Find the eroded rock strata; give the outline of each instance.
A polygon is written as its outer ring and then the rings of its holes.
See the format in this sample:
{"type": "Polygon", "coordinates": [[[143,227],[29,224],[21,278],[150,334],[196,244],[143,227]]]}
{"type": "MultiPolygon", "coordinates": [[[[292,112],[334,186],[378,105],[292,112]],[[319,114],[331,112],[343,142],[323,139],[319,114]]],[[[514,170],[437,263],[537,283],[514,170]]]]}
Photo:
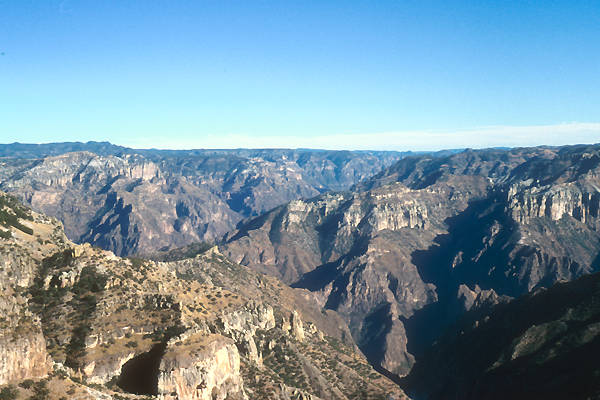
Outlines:
{"type": "MultiPolygon", "coordinates": [[[[600,145],[555,148],[493,149],[404,158],[371,178],[364,179],[347,191],[329,192],[307,199],[327,187],[309,183],[316,191],[301,192],[308,178],[283,161],[290,153],[231,164],[231,198],[215,188],[226,181],[219,167],[233,159],[199,158],[190,163],[128,152],[50,154],[39,160],[10,159],[0,169],[3,185],[39,207],[47,205],[52,214],[73,223],[71,236],[122,252],[147,250],[155,261],[118,258],[111,252],[69,242],[57,220],[33,213],[11,200],[4,200],[2,217],[3,291],[11,296],[2,299],[2,379],[6,383],[53,374],[66,377],[67,386],[56,376],[48,381],[49,390],[101,396],[159,396],[165,398],[391,398],[404,396],[397,386],[371,369],[362,354],[381,372],[395,379],[416,370],[405,381],[417,396],[444,393],[426,380],[441,374],[422,367],[434,351],[445,356],[440,365],[464,362],[465,375],[493,386],[508,376],[507,366],[523,366],[523,378],[539,379],[526,373],[531,356],[545,365],[551,359],[531,347],[532,342],[546,343],[569,360],[581,349],[561,342],[584,338],[584,349],[595,349],[595,320],[556,316],[550,321],[521,321],[520,331],[505,331],[511,340],[497,357],[500,375],[472,375],[467,365],[481,360],[458,357],[439,343],[454,346],[450,336],[463,315],[488,315],[507,310],[517,314],[524,295],[593,273],[599,269],[600,145]],[[159,251],[183,244],[220,235],[247,216],[214,247],[195,243],[178,250],[159,251]],[[214,169],[210,179],[191,172],[207,163],[214,169]],[[268,188],[281,187],[294,193],[282,197],[268,188]],[[233,195],[244,186],[249,199],[249,203],[233,195]],[[198,225],[206,217],[228,226],[198,225]],[[165,163],[187,172],[174,175],[164,168],[165,163]],[[254,179],[268,171],[273,180],[254,179]],[[202,197],[201,209],[192,204],[202,197]]],[[[439,377],[460,396],[471,384],[456,379],[456,375],[439,377]]],[[[551,297],[534,295],[535,302],[554,304],[551,297]]],[[[595,372],[587,363],[580,371],[583,377],[595,372]]],[[[594,296],[582,300],[582,307],[594,306],[594,296]]],[[[475,383],[475,393],[494,397],[475,383]]],[[[44,387],[18,388],[22,395],[44,387]]],[[[472,339],[489,337],[474,329],[472,339]]]]}

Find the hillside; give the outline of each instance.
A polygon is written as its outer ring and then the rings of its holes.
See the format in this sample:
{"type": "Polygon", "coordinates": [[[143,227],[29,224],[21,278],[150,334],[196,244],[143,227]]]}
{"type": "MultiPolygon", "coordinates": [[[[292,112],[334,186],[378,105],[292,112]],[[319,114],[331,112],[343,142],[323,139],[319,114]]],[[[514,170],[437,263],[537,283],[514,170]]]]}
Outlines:
{"type": "Polygon", "coordinates": [[[101,398],[130,399],[157,396],[166,399],[372,399],[405,398],[400,389],[391,381],[374,371],[353,343],[345,323],[334,311],[321,311],[308,291],[289,288],[276,279],[259,274],[229,261],[213,248],[190,259],[162,263],[134,258],[126,259],[87,244],[78,245],[68,241],[58,220],[28,210],[0,192],[2,214],[12,216],[2,220],[0,246],[3,262],[0,272],[1,297],[0,365],[0,394],[14,398],[101,398]]]}

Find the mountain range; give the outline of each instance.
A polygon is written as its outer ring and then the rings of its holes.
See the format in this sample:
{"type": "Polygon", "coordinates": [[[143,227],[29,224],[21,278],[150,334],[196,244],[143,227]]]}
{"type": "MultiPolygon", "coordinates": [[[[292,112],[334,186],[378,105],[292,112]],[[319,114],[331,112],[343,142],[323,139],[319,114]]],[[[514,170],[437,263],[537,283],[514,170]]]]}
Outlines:
{"type": "Polygon", "coordinates": [[[398,376],[407,374],[418,356],[464,311],[506,297],[514,297],[598,270],[600,249],[599,222],[600,146],[578,146],[574,147],[467,151],[443,157],[408,157],[345,192],[324,194],[309,200],[296,200],[248,221],[226,236],[222,247],[224,254],[235,261],[279,278],[295,287],[306,288],[318,296],[322,307],[338,311],[347,320],[355,340],[373,363],[398,376]]]}
{"type": "MultiPolygon", "coordinates": [[[[9,256],[4,279],[17,299],[4,307],[15,315],[6,332],[17,329],[20,314],[30,315],[31,343],[49,346],[48,356],[24,356],[66,366],[67,375],[91,383],[122,392],[194,398],[205,391],[200,383],[194,391],[166,372],[164,365],[181,365],[179,345],[197,355],[187,335],[217,335],[234,343],[241,361],[238,377],[211,388],[222,395],[264,398],[403,398],[405,392],[414,399],[477,398],[598,398],[600,373],[594,361],[598,345],[600,242],[600,145],[450,151],[418,154],[389,152],[337,152],[305,150],[134,150],[103,143],[34,145],[0,145],[0,188],[26,204],[6,199],[3,243],[9,256]],[[142,335],[136,351],[118,346],[117,355],[106,358],[87,345],[98,340],[110,354],[112,331],[125,331],[124,320],[142,335]],[[157,366],[151,389],[136,390],[126,384],[131,374],[148,377],[149,372],[125,372],[152,358],[157,366]],[[120,297],[132,312],[115,321],[107,316],[129,312],[113,301],[120,297]],[[268,382],[276,382],[272,392],[256,394],[268,382]],[[280,342],[283,358],[268,353],[280,342]],[[92,291],[97,296],[93,307],[84,300],[92,291]],[[226,292],[240,301],[220,302],[226,292]],[[131,316],[146,309],[150,320],[131,316]],[[93,308],[83,324],[78,314],[93,308]],[[102,288],[89,283],[107,278],[102,288]],[[86,276],[92,264],[97,266],[92,278],[86,276]],[[136,293],[130,300],[122,285],[136,293]],[[161,299],[142,304],[149,295],[161,299]],[[265,363],[272,356],[282,365],[265,363]],[[332,355],[330,363],[316,354],[332,355]],[[300,369],[288,372],[288,363],[300,369]]],[[[186,365],[201,365],[193,356],[186,365]]]]}
{"type": "Polygon", "coordinates": [[[134,150],[105,143],[89,142],[39,145],[13,144],[0,146],[0,189],[15,194],[26,204],[39,211],[59,218],[64,224],[67,236],[77,242],[87,242],[123,255],[145,253],[177,247],[196,241],[213,241],[232,229],[244,218],[258,215],[290,200],[313,197],[325,191],[346,189],[410,153],[295,150],[204,150],[182,151],[156,150],[134,150]]]}

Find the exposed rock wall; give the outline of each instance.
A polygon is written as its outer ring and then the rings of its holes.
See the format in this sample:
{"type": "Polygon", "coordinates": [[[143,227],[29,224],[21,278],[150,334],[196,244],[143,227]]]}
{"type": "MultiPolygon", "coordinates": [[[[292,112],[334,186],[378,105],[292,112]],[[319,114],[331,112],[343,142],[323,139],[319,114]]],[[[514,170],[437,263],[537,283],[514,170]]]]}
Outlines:
{"type": "Polygon", "coordinates": [[[529,224],[533,218],[549,218],[555,221],[567,216],[574,218],[584,223],[594,223],[598,217],[598,213],[600,209],[600,191],[596,186],[588,187],[572,183],[552,186],[532,186],[528,187],[522,184],[515,184],[508,189],[508,203],[513,219],[521,224],[529,224]]]}
{"type": "Polygon", "coordinates": [[[170,344],[161,362],[158,383],[159,397],[163,399],[205,400],[245,399],[243,381],[240,375],[240,357],[237,349],[231,340],[218,336],[207,337],[195,344],[193,338],[170,344]]]}
{"type": "MultiPolygon", "coordinates": [[[[12,383],[26,379],[38,379],[47,376],[52,370],[52,361],[48,353],[39,317],[30,311],[28,305],[27,291],[36,278],[42,258],[48,254],[65,248],[67,240],[63,233],[61,224],[54,219],[26,210],[21,210],[26,218],[18,219],[21,225],[31,230],[29,233],[15,227],[1,226],[10,233],[9,238],[0,238],[0,310],[0,384],[12,383]]],[[[0,201],[6,205],[0,206],[2,212],[13,214],[17,211],[6,204],[6,195],[0,191],[0,201]]],[[[16,204],[12,207],[20,208],[16,204]]]]}
{"type": "Polygon", "coordinates": [[[52,371],[52,363],[46,349],[45,341],[39,323],[29,325],[21,326],[14,330],[2,329],[0,336],[0,385],[8,383],[17,382],[26,379],[37,379],[45,377],[52,371]]]}

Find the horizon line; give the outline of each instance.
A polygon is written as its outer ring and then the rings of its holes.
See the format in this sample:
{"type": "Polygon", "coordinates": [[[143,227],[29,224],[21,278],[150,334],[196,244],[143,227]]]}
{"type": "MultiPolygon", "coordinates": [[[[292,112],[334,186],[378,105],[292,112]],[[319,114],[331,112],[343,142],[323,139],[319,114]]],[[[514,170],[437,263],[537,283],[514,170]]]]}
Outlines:
{"type": "Polygon", "coordinates": [[[104,143],[136,150],[186,151],[201,150],[310,150],[333,151],[366,151],[429,152],[449,150],[509,148],[576,145],[594,144],[600,142],[600,122],[569,122],[550,125],[494,125],[455,130],[424,130],[365,133],[333,134],[310,137],[301,135],[269,135],[234,134],[220,135],[205,135],[195,138],[184,138],[173,140],[165,140],[154,138],[148,139],[154,144],[150,147],[137,138],[121,141],[117,143],[107,139],[70,140],[66,138],[48,142],[34,142],[26,143],[17,141],[3,144],[44,145],[63,143],[104,143]],[[230,143],[236,143],[235,147],[229,146],[230,143]]]}

